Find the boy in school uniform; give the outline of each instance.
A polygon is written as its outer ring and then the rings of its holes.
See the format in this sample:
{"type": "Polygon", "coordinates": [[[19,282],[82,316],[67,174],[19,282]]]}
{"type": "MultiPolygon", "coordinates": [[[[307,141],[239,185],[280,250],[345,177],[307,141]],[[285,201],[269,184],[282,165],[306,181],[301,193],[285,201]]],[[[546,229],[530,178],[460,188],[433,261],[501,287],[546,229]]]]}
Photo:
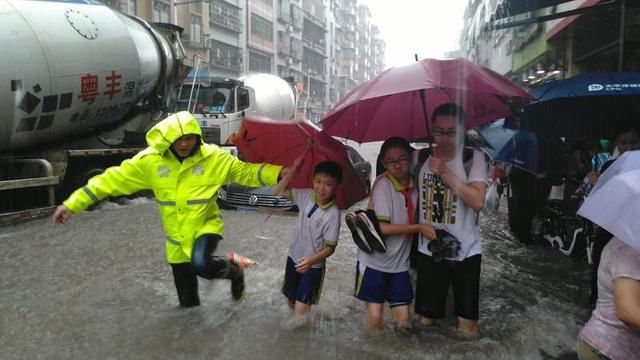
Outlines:
{"type": "Polygon", "coordinates": [[[391,315],[397,327],[408,328],[411,324],[409,307],[413,300],[413,292],[409,272],[409,260],[413,233],[420,233],[426,238],[435,239],[436,235],[433,226],[426,224],[416,224],[414,214],[416,207],[418,195],[410,172],[412,147],[404,138],[392,137],[383,142],[380,157],[386,171],[376,179],[370,197],[369,207],[375,211],[381,234],[385,237],[386,251],[368,253],[359,249],[357,254],[356,279],[354,296],[365,302],[367,312],[366,331],[378,331],[383,329],[384,319],[384,302],[388,303],[391,309],[391,315]]]}
{"type": "Polygon", "coordinates": [[[287,297],[289,306],[293,311],[294,319],[307,320],[312,305],[317,304],[320,297],[325,270],[325,259],[333,254],[338,240],[342,215],[335,202],[335,193],[342,180],[342,169],[337,163],[330,161],[324,161],[315,167],[313,175],[313,189],[291,189],[283,195],[292,199],[299,209],[298,221],[290,242],[282,292],[287,297]]]}

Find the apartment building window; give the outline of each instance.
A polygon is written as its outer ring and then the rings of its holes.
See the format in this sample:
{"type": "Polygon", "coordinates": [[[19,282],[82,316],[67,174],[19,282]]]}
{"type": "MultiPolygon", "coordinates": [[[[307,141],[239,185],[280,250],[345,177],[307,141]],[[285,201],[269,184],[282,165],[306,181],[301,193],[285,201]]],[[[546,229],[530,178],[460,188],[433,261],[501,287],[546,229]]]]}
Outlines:
{"type": "Polygon", "coordinates": [[[202,42],[202,20],[200,16],[195,15],[191,15],[190,34],[190,40],[194,43],[201,44],[202,42]]]}
{"type": "Polygon", "coordinates": [[[242,49],[217,41],[213,40],[211,43],[211,59],[212,65],[235,70],[240,71],[242,67],[242,49]]]}
{"type": "Polygon", "coordinates": [[[262,17],[252,13],[251,22],[251,33],[256,36],[264,40],[273,41],[273,27],[272,22],[262,17]]]}
{"type": "Polygon", "coordinates": [[[269,57],[265,56],[252,52],[250,52],[250,64],[249,62],[250,71],[255,72],[271,73],[271,60],[269,57]]]}
{"type": "Polygon", "coordinates": [[[136,15],[137,13],[137,0],[129,0],[128,3],[128,14],[131,15],[136,15]]]}
{"type": "Polygon", "coordinates": [[[152,21],[155,22],[163,22],[168,23],[169,21],[169,4],[161,1],[155,0],[154,1],[153,6],[152,21]]]}

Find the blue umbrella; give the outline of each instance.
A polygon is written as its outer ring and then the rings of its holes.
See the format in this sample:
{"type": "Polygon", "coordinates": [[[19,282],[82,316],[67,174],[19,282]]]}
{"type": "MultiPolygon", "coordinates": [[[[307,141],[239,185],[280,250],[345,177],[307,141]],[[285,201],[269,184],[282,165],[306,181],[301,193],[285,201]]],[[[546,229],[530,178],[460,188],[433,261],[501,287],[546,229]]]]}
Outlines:
{"type": "Polygon", "coordinates": [[[544,136],[577,138],[584,137],[612,137],[624,128],[640,126],[640,73],[585,73],[565,80],[553,81],[537,87],[530,92],[537,100],[524,108],[520,118],[521,130],[531,131],[544,136]]]}
{"type": "Polygon", "coordinates": [[[541,170],[538,163],[539,154],[538,147],[538,137],[533,133],[519,130],[505,125],[504,118],[476,129],[490,146],[483,149],[491,159],[498,162],[507,163],[522,169],[531,173],[536,174],[541,170]]]}

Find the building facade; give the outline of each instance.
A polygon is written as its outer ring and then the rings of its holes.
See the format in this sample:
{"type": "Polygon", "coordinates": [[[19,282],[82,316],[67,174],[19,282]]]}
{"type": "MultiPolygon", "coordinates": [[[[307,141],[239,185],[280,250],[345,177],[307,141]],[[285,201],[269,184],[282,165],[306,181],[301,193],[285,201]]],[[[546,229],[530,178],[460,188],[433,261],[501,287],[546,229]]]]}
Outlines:
{"type": "Polygon", "coordinates": [[[537,2],[516,0],[469,0],[465,13],[464,27],[460,45],[465,57],[476,63],[490,68],[509,77],[523,86],[534,87],[550,80],[567,78],[583,72],[639,71],[640,65],[640,3],[636,1],[620,0],[611,1],[585,0],[546,2],[552,6],[541,7],[537,2]]]}
{"type": "Polygon", "coordinates": [[[237,78],[245,74],[256,72],[272,73],[288,80],[295,85],[299,95],[300,117],[305,117],[313,121],[319,121],[322,115],[345,94],[359,83],[370,79],[384,69],[384,56],[385,46],[378,28],[371,24],[369,8],[358,4],[357,0],[211,0],[205,1],[183,0],[103,0],[105,4],[124,13],[137,16],[151,22],[163,22],[175,24],[183,28],[182,40],[188,57],[186,64],[198,69],[197,76],[210,75],[237,78]]]}

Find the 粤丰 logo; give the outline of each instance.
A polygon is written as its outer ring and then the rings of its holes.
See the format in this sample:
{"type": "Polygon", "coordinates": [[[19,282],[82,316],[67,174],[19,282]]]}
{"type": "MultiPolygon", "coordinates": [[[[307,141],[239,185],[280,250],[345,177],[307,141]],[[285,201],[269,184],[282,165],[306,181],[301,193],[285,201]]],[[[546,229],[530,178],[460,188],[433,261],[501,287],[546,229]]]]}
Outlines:
{"type": "Polygon", "coordinates": [[[604,86],[600,84],[591,84],[589,85],[588,86],[588,91],[599,91],[604,89],[604,86]]]}

